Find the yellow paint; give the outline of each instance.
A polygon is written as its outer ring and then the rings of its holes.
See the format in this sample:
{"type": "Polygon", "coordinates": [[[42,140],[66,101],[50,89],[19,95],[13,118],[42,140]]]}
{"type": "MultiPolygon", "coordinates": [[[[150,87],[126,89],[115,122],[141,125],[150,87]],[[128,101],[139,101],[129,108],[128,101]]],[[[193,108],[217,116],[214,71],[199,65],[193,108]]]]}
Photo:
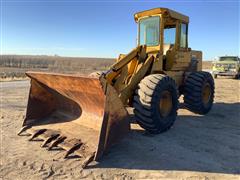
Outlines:
{"type": "Polygon", "coordinates": [[[113,64],[108,72],[105,76],[108,82],[113,85],[118,92],[121,99],[124,104],[128,104],[129,101],[132,97],[134,92],[137,87],[138,83],[146,76],[150,74],[157,73],[163,74],[167,75],[171,77],[175,80],[177,85],[180,86],[184,83],[184,79],[194,68],[194,71],[201,71],[202,67],[202,51],[197,51],[191,50],[188,46],[188,38],[186,33],[186,47],[180,47],[181,31],[181,24],[184,23],[188,27],[189,18],[187,16],[166,8],[156,8],[141,12],[135,14],[134,17],[137,23],[138,23],[140,19],[155,16],[160,16],[160,22],[159,27],[160,31],[159,40],[159,45],[153,46],[140,45],[135,48],[129,53],[125,55],[120,55],[115,64],[113,64]],[[175,43],[171,45],[164,44],[164,30],[168,27],[176,27],[175,38],[175,43]],[[197,63],[193,64],[193,59],[197,63]]]}

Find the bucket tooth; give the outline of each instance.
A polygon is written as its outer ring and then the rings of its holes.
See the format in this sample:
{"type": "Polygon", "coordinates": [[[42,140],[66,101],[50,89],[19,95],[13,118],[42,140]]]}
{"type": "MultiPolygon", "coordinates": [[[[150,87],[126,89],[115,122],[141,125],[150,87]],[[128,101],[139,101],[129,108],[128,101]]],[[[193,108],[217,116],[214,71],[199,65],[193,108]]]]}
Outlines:
{"type": "Polygon", "coordinates": [[[80,149],[80,147],[81,147],[83,143],[81,142],[77,143],[75,143],[66,153],[64,157],[64,159],[67,158],[70,154],[75,153],[73,152],[77,150],[80,149]]]}
{"type": "Polygon", "coordinates": [[[42,147],[46,147],[46,145],[50,143],[52,141],[58,138],[60,134],[53,134],[45,140],[41,146],[42,147]]]}
{"type": "Polygon", "coordinates": [[[33,140],[35,138],[44,133],[47,129],[40,129],[38,130],[37,130],[33,133],[29,139],[29,141],[33,140]]]}
{"type": "Polygon", "coordinates": [[[94,160],[95,154],[95,152],[92,153],[88,156],[86,157],[81,166],[83,170],[89,163],[90,163],[94,160]]]}
{"type": "Polygon", "coordinates": [[[49,145],[48,150],[50,150],[54,147],[55,147],[59,144],[63,142],[64,142],[64,140],[68,137],[62,136],[59,137],[49,145]]]}
{"type": "Polygon", "coordinates": [[[32,127],[30,126],[23,126],[17,134],[18,135],[20,135],[25,131],[30,128],[32,127]]]}

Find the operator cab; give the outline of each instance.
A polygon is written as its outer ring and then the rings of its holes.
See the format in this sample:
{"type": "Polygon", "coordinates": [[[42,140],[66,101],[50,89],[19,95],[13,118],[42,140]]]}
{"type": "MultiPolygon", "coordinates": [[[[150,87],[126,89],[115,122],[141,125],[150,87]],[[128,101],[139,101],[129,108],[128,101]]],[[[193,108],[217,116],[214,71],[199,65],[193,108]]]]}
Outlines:
{"type": "Polygon", "coordinates": [[[176,50],[183,49],[188,50],[188,38],[187,40],[189,18],[186,16],[172,10],[165,8],[157,8],[141,12],[135,14],[135,20],[138,24],[138,45],[147,45],[147,52],[152,52],[160,51],[163,55],[167,55],[167,51],[175,48],[176,50]]]}

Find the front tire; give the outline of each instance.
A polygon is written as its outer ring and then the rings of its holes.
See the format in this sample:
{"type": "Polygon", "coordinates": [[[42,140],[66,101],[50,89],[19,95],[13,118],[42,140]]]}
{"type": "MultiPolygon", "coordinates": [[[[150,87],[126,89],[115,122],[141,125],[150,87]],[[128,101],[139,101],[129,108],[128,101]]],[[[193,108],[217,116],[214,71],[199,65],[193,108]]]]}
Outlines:
{"type": "Polygon", "coordinates": [[[139,83],[139,87],[136,91],[136,95],[134,97],[133,105],[134,109],[135,117],[139,125],[147,131],[151,133],[156,134],[163,132],[169,129],[174,123],[176,119],[178,106],[178,92],[177,87],[174,80],[167,76],[160,74],[154,74],[147,76],[139,83]]]}
{"type": "Polygon", "coordinates": [[[184,88],[184,103],[186,108],[191,111],[195,113],[202,114],[202,115],[208,113],[212,107],[214,99],[214,81],[211,74],[207,72],[193,72],[187,77],[184,88]]]}

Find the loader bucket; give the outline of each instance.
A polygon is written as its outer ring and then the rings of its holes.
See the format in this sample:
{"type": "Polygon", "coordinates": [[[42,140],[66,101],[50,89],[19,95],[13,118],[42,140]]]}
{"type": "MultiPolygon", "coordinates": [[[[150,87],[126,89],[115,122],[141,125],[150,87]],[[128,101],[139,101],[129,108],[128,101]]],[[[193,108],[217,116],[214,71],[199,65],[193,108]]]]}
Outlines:
{"type": "Polygon", "coordinates": [[[72,75],[57,74],[36,72],[27,72],[26,74],[31,80],[31,84],[27,108],[26,115],[23,123],[23,127],[19,134],[24,135],[23,132],[31,136],[30,140],[40,139],[44,140],[42,146],[51,149],[57,147],[61,147],[67,151],[65,157],[67,157],[73,153],[80,156],[84,159],[83,166],[85,166],[93,160],[99,160],[104,153],[109,149],[109,147],[120,139],[129,131],[130,127],[127,111],[120,100],[116,91],[104,78],[94,78],[72,75]]]}

